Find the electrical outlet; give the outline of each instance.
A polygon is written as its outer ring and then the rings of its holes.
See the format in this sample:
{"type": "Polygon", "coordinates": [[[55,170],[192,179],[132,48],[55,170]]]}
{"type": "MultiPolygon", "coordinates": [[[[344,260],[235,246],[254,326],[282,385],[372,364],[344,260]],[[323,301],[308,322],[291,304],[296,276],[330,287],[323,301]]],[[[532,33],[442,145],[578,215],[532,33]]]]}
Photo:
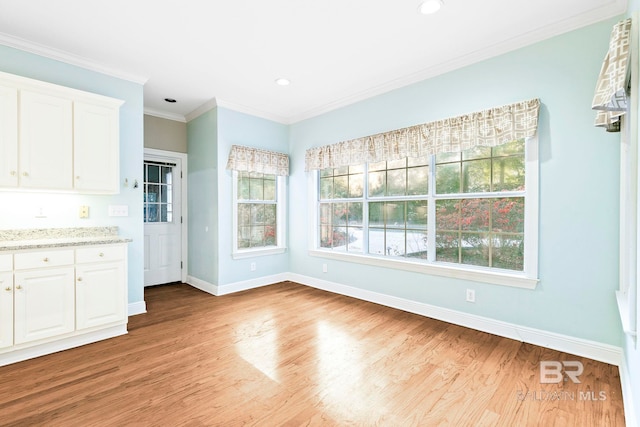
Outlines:
{"type": "Polygon", "coordinates": [[[328,271],[328,267],[326,263],[323,263],[322,267],[322,271],[323,273],[327,273],[328,271]]]}
{"type": "Polygon", "coordinates": [[[257,262],[252,262],[250,265],[250,270],[252,271],[256,271],[257,266],[256,263],[257,262]]]}
{"type": "Polygon", "coordinates": [[[466,301],[469,302],[475,303],[475,290],[471,289],[467,289],[466,292],[466,301]]]}
{"type": "Polygon", "coordinates": [[[109,205],[108,210],[108,215],[111,217],[127,217],[128,215],[128,205],[109,205]]]}
{"type": "Polygon", "coordinates": [[[89,218],[89,206],[80,206],[79,213],[79,218],[83,219],[84,218],[89,218]]]}
{"type": "Polygon", "coordinates": [[[43,207],[39,207],[36,209],[35,216],[37,218],[46,218],[47,216],[46,209],[43,207]]]}

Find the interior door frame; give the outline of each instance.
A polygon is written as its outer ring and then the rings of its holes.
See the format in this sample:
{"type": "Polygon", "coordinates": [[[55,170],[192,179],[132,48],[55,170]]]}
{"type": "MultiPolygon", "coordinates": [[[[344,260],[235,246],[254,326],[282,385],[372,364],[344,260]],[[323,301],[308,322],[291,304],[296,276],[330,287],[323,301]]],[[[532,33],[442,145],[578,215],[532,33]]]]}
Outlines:
{"type": "Polygon", "coordinates": [[[180,203],[182,220],[180,229],[181,235],[181,258],[182,262],[181,275],[181,279],[182,283],[186,283],[188,271],[188,213],[187,209],[188,205],[188,184],[187,179],[188,163],[188,155],[184,153],[154,149],[144,147],[144,160],[171,162],[175,162],[180,164],[181,174],[181,182],[180,191],[181,203],[180,203]]]}

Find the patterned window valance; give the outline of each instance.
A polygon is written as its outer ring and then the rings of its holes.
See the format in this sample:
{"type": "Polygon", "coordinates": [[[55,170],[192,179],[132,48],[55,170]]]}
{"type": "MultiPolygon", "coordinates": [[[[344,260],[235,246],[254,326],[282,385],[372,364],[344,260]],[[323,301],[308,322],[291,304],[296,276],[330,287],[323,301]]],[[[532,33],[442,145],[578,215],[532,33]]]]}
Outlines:
{"type": "Polygon", "coordinates": [[[496,146],[519,139],[534,136],[537,128],[540,99],[529,100],[456,117],[418,125],[320,147],[311,148],[306,151],[305,164],[306,171],[360,164],[385,160],[392,160],[408,157],[419,157],[446,152],[459,152],[477,146],[496,146]]]}
{"type": "Polygon", "coordinates": [[[264,150],[236,145],[232,145],[227,164],[226,169],[240,171],[256,172],[268,174],[274,174],[280,176],[289,176],[289,159],[288,155],[280,153],[264,150]]]}
{"type": "Polygon", "coordinates": [[[631,17],[616,24],[613,29],[611,35],[609,49],[605,57],[597,83],[591,108],[598,111],[594,126],[603,127],[610,132],[620,131],[620,118],[626,111],[628,102],[627,89],[629,78],[630,47],[631,17]]]}

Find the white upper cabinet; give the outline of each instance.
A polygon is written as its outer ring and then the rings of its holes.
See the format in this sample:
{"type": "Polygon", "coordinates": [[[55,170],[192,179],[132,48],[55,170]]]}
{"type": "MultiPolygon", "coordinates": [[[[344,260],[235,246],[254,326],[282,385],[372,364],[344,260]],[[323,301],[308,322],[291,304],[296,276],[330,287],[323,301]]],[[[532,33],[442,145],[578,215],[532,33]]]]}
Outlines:
{"type": "Polygon", "coordinates": [[[80,102],[74,102],[74,186],[76,190],[91,192],[108,192],[117,193],[119,185],[119,119],[118,110],[114,108],[80,102]]]}
{"type": "Polygon", "coordinates": [[[73,190],[72,172],[73,152],[73,138],[72,128],[73,120],[71,100],[55,96],[46,95],[22,90],[20,94],[20,109],[19,180],[20,186],[26,188],[73,190]]]}
{"type": "Polygon", "coordinates": [[[119,108],[123,102],[116,99],[0,72],[0,188],[10,188],[67,191],[100,194],[114,194],[119,192],[119,108]]]}
{"type": "Polygon", "coordinates": [[[17,104],[17,89],[10,87],[0,86],[0,186],[5,186],[14,187],[18,185],[18,135],[17,131],[18,127],[17,104]]]}

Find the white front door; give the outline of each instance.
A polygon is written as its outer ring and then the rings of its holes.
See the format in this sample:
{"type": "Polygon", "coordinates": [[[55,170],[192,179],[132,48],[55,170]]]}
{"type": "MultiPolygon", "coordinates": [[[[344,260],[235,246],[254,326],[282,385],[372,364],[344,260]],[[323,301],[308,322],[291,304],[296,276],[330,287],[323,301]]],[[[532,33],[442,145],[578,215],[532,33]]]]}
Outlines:
{"type": "Polygon", "coordinates": [[[153,155],[145,155],[144,170],[144,286],[148,286],[181,281],[182,256],[181,215],[181,178],[182,170],[180,158],[172,158],[153,155]]]}

